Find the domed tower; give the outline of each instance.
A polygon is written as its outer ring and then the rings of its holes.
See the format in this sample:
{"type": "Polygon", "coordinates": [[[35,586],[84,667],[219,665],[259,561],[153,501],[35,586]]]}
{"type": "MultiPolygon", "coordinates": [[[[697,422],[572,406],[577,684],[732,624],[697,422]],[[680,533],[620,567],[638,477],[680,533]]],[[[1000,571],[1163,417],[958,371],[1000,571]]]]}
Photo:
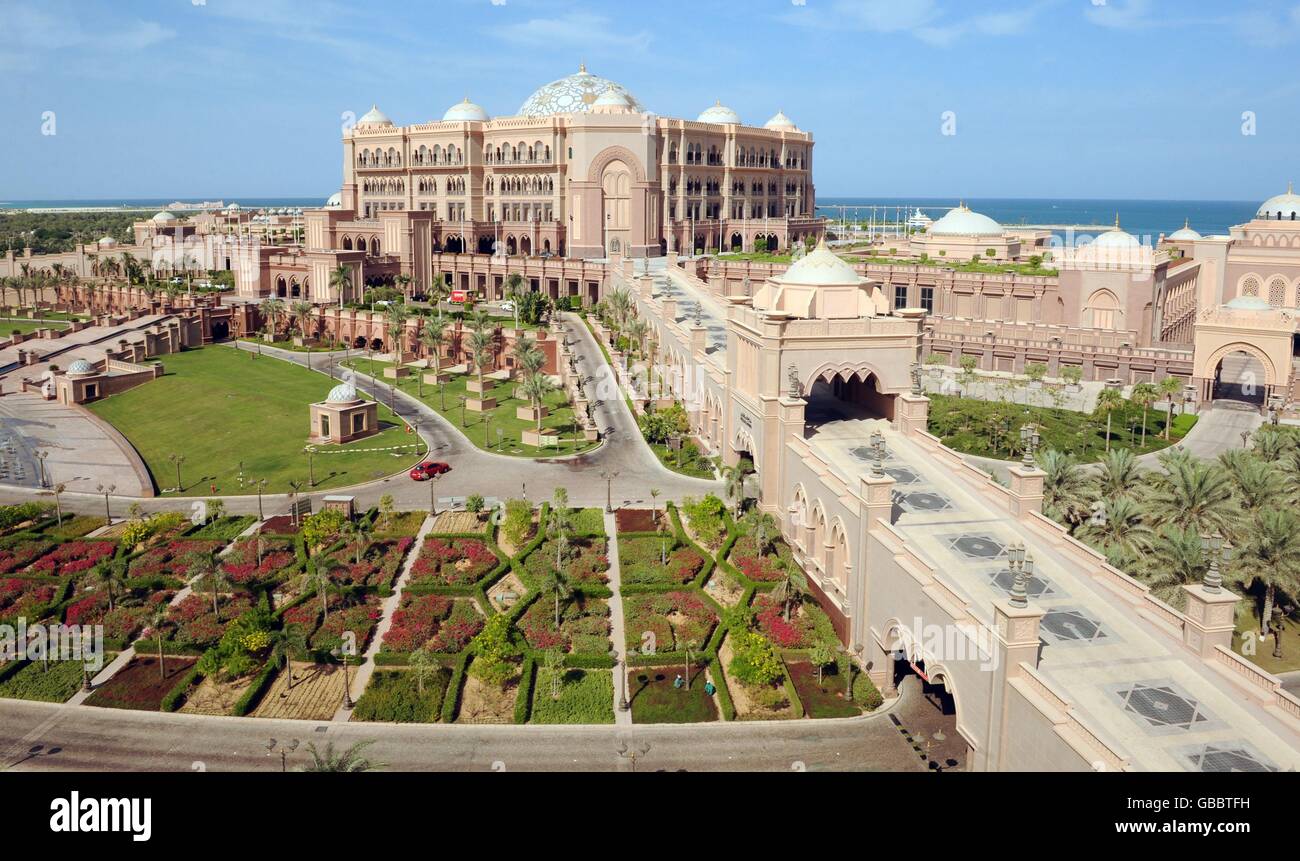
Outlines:
{"type": "Polygon", "coordinates": [[[378,406],[376,402],[363,399],[352,383],[345,381],[332,388],[324,401],[310,405],[309,442],[317,444],[342,444],[379,433],[378,406]]]}

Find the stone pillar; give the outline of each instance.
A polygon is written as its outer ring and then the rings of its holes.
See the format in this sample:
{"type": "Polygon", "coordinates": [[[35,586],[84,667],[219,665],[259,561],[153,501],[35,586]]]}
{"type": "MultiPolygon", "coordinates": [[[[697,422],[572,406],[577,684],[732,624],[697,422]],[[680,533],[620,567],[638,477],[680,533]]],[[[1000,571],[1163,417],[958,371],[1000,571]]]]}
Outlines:
{"type": "Polygon", "coordinates": [[[702,326],[693,326],[689,329],[690,341],[690,351],[692,356],[698,356],[702,360],[706,350],[707,340],[707,329],[702,326]]]}
{"type": "Polygon", "coordinates": [[[1234,630],[1235,606],[1240,599],[1238,595],[1222,588],[1217,592],[1208,592],[1202,584],[1180,586],[1187,598],[1185,614],[1188,620],[1183,626],[1183,639],[1186,646],[1204,659],[1212,656],[1216,646],[1231,647],[1234,630]]]}
{"type": "Polygon", "coordinates": [[[674,323],[676,319],[675,299],[669,295],[665,294],[661,299],[660,305],[662,320],[666,323],[674,323]]]}
{"type": "Polygon", "coordinates": [[[1046,473],[1036,466],[1017,465],[1008,469],[1010,477],[1012,514],[1018,518],[1027,518],[1031,512],[1041,512],[1046,473]]]}
{"type": "Polygon", "coordinates": [[[916,395],[909,393],[904,393],[897,396],[896,421],[897,430],[905,436],[912,436],[927,429],[928,419],[929,399],[923,395],[916,395]]]}
{"type": "Polygon", "coordinates": [[[864,516],[865,530],[868,534],[879,529],[878,520],[883,520],[887,523],[892,522],[893,492],[897,480],[887,474],[878,477],[869,473],[860,477],[859,495],[864,504],[864,516]]]}

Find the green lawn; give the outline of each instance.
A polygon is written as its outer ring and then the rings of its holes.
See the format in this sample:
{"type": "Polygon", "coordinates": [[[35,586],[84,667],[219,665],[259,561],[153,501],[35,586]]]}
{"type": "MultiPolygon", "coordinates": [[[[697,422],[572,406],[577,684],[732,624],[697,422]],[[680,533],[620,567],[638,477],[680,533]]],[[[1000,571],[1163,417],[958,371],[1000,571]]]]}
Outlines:
{"type": "Polygon", "coordinates": [[[692,668],[692,683],[689,691],[684,687],[674,687],[675,677],[683,672],[684,667],[633,668],[630,673],[629,685],[630,703],[634,723],[688,723],[716,721],[719,717],[712,698],[705,692],[705,678],[702,664],[692,668]]]}
{"type": "Polygon", "coordinates": [[[516,418],[516,407],[529,406],[527,401],[514,397],[517,383],[513,381],[498,382],[488,395],[497,399],[497,407],[489,413],[477,413],[461,407],[460,396],[477,397],[467,391],[467,384],[475,375],[455,375],[441,387],[419,382],[425,369],[412,367],[410,376],[395,381],[383,377],[383,368],[392,366],[391,362],[375,361],[362,357],[344,363],[389,385],[395,382],[400,390],[419,399],[458,428],[479,448],[499,454],[528,458],[567,455],[589,450],[597,446],[598,442],[589,442],[580,436],[577,440],[573,409],[567,405],[565,393],[557,390],[545,400],[551,414],[542,420],[542,429],[559,433],[559,445],[539,448],[522,444],[522,431],[535,429],[536,423],[516,418]]]}
{"type": "MultiPolygon", "coordinates": [[[[308,481],[308,462],[303,450],[310,430],[308,404],[323,400],[336,382],[325,376],[271,357],[250,358],[254,355],[224,347],[210,347],[164,356],[165,376],[131,390],[88,405],[90,409],[122,431],[141,454],[158,487],[166,495],[204,496],[217,495],[255,494],[255,488],[238,480],[241,468],[246,481],[266,478],[265,493],[288,493],[290,480],[308,481]],[[183,492],[175,493],[176,471],[169,458],[173,454],[185,455],[182,471],[183,492]]],[[[315,490],[341,488],[401,472],[416,461],[415,440],[383,404],[379,410],[381,433],[344,446],[319,446],[313,460],[315,490]]]]}
{"type": "MultiPolygon", "coordinates": [[[[1021,455],[1019,432],[1024,424],[1037,424],[1041,436],[1040,449],[1053,448],[1073,454],[1083,462],[1099,460],[1105,452],[1107,420],[1104,415],[1080,413],[1064,409],[1007,404],[938,394],[928,394],[931,401],[928,429],[950,447],[964,453],[1000,459],[1014,459],[1021,455]]],[[[1162,437],[1167,414],[1155,408],[1147,411],[1145,445],[1142,441],[1142,408],[1126,401],[1111,417],[1110,444],[1112,448],[1130,448],[1137,454],[1157,451],[1181,440],[1196,422],[1194,415],[1175,415],[1169,442],[1162,437]]]]}
{"type": "Polygon", "coordinates": [[[538,669],[533,691],[533,700],[530,723],[539,724],[608,724],[614,722],[613,702],[614,692],[612,675],[609,671],[574,669],[563,670],[558,689],[558,700],[553,694],[554,671],[543,667],[538,669]]]}
{"type": "Polygon", "coordinates": [[[1255,595],[1246,594],[1243,600],[1238,603],[1236,611],[1236,627],[1231,648],[1265,671],[1276,674],[1300,670],[1300,620],[1292,618],[1285,621],[1281,635],[1282,657],[1278,658],[1273,655],[1275,645],[1272,635],[1265,639],[1259,638],[1260,626],[1255,595]],[[1254,649],[1254,654],[1246,654],[1248,644],[1254,649]]]}
{"type": "Polygon", "coordinates": [[[0,320],[0,334],[7,336],[16,331],[26,335],[41,329],[63,330],[67,328],[66,322],[45,319],[39,320],[4,318],[0,320]]]}
{"type": "MultiPolygon", "coordinates": [[[[0,697],[61,703],[67,701],[81,689],[83,683],[84,663],[77,661],[52,661],[47,665],[39,661],[35,661],[23,667],[0,684],[0,697]]],[[[104,657],[105,665],[112,659],[111,654],[104,657]]]]}

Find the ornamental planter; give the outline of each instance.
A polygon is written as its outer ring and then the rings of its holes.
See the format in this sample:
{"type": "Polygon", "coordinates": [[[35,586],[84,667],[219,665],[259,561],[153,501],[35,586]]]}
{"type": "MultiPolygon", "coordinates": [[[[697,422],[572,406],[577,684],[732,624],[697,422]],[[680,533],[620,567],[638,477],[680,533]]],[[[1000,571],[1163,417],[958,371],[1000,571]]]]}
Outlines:
{"type": "Polygon", "coordinates": [[[436,385],[450,381],[450,375],[444,372],[434,373],[427,372],[423,374],[423,382],[426,384],[436,385]]]}
{"type": "Polygon", "coordinates": [[[549,434],[544,432],[540,433],[534,430],[527,430],[522,433],[522,440],[523,444],[540,448],[545,447],[552,447],[558,445],[559,439],[557,435],[549,434]]]}
{"type": "Polygon", "coordinates": [[[490,411],[496,409],[496,399],[492,397],[484,398],[466,398],[466,408],[471,411],[480,413],[490,411]]]}
{"type": "Polygon", "coordinates": [[[401,366],[389,367],[384,368],[384,377],[391,379],[396,379],[408,377],[411,369],[401,366]]]}
{"type": "Polygon", "coordinates": [[[530,406],[521,406],[516,408],[516,418],[520,420],[536,422],[539,418],[544,419],[549,416],[549,408],[545,406],[535,409],[530,406]]]}
{"type": "Polygon", "coordinates": [[[495,381],[489,378],[485,378],[481,381],[476,378],[472,378],[467,381],[467,391],[478,394],[482,394],[491,390],[495,385],[495,381]]]}

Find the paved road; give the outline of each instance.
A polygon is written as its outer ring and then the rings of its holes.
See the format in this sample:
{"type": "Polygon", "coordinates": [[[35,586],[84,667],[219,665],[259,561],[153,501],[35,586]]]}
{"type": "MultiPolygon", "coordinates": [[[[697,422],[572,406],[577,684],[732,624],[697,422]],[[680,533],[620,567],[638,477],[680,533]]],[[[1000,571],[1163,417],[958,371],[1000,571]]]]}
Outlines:
{"type": "MultiPolygon", "coordinates": [[[[899,726],[934,711],[915,685],[904,685],[901,699],[886,712],[853,720],[790,721],[623,727],[489,726],[361,724],[213,717],[0,700],[0,768],[11,770],[106,771],[272,771],[280,769],[279,757],[269,757],[265,746],[270,738],[315,743],[319,749],[332,740],[337,749],[368,738],[375,741],[367,753],[390,770],[499,770],[630,771],[632,765],[615,751],[621,740],[631,748],[651,745],[636,770],[701,771],[750,770],[830,770],[926,771],[927,765],[905,740],[899,726]]],[[[290,768],[305,762],[302,750],[290,758],[290,768]]]]}
{"type": "MultiPolygon", "coordinates": [[[[588,389],[596,399],[596,419],[606,443],[591,453],[563,458],[533,460],[490,454],[475,447],[459,430],[417,399],[398,391],[397,413],[412,423],[418,417],[422,436],[430,446],[433,458],[449,462],[454,469],[435,483],[437,497],[462,497],[474,493],[497,498],[517,497],[525,491],[531,500],[549,499],[556,487],[565,486],[574,505],[604,505],[607,485],[599,475],[606,471],[619,473],[612,486],[613,502],[649,506],[651,487],[660,488],[664,501],[719,490],[717,482],[681,476],[663,467],[646,445],[594,338],[578,318],[567,313],[562,320],[563,329],[574,341],[578,369],[588,381],[588,389]]],[[[343,492],[354,495],[362,507],[374,506],[382,495],[391,493],[399,509],[416,509],[429,506],[429,486],[399,475],[344,490],[335,488],[312,495],[316,497],[343,492]]],[[[145,512],[188,507],[190,500],[173,498],[144,499],[122,496],[109,499],[115,516],[124,516],[131,503],[139,503],[145,512]]],[[[61,497],[67,510],[103,513],[105,500],[100,494],[68,492],[61,497]]],[[[228,514],[249,514],[258,512],[256,495],[224,497],[228,514]]],[[[390,401],[388,386],[357,372],[357,386],[386,403],[390,401]]],[[[324,374],[332,364],[337,376],[341,354],[312,353],[310,357],[313,369],[324,374]]],[[[36,491],[3,485],[0,489],[0,503],[31,500],[36,491]]],[[[309,355],[262,346],[262,354],[305,366],[309,355]]],[[[262,500],[267,514],[282,512],[287,506],[288,496],[265,495],[262,500]]],[[[252,345],[240,344],[223,348],[257,350],[252,345]]]]}

